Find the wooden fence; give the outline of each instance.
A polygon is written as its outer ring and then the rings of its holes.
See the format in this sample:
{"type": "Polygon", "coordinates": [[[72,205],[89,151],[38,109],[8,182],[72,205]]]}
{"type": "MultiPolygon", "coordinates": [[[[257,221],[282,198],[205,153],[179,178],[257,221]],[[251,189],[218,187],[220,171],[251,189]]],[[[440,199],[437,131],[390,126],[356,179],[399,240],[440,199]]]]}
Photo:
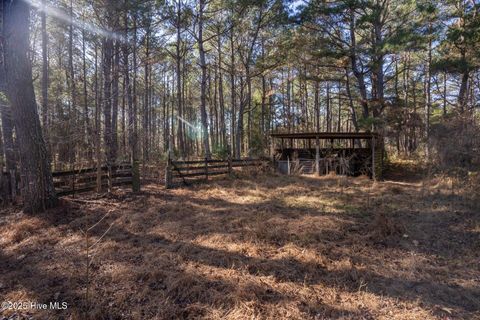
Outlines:
{"type": "Polygon", "coordinates": [[[248,158],[244,159],[232,159],[230,158],[225,160],[213,160],[209,159],[185,161],[176,161],[169,159],[165,171],[165,187],[170,188],[182,183],[188,185],[189,183],[201,180],[208,181],[210,177],[221,175],[229,175],[234,173],[235,168],[256,167],[267,166],[268,160],[264,159],[252,159],[248,158]]]}
{"type": "Polygon", "coordinates": [[[118,164],[120,165],[106,166],[102,166],[99,171],[95,168],[86,168],[74,170],[52,172],[56,192],[58,196],[72,195],[83,192],[96,190],[98,184],[101,184],[102,188],[106,187],[110,189],[112,186],[131,185],[133,181],[133,172],[131,164],[118,164]]]}
{"type": "MultiPolygon", "coordinates": [[[[96,167],[85,168],[63,171],[56,171],[52,172],[55,190],[58,196],[74,195],[78,193],[92,191],[96,190],[99,184],[106,189],[110,189],[114,186],[127,185],[133,185],[137,184],[139,189],[140,180],[135,180],[135,176],[139,178],[139,163],[134,166],[128,163],[109,166],[102,166],[99,171],[96,167]]],[[[264,159],[241,159],[211,160],[203,159],[205,160],[179,161],[168,160],[165,170],[165,186],[169,188],[181,183],[188,184],[195,181],[202,180],[207,180],[213,176],[232,174],[236,168],[254,167],[267,166],[268,160],[264,159]]],[[[20,195],[20,189],[21,179],[15,175],[13,179],[9,173],[4,172],[0,180],[0,202],[9,202],[9,199],[15,199],[16,195],[20,195]]],[[[150,181],[159,181],[161,180],[157,172],[163,167],[159,166],[152,166],[148,167],[144,166],[141,173],[147,176],[143,180],[150,181]],[[147,172],[151,173],[146,175],[147,172]]]]}
{"type": "MultiPolygon", "coordinates": [[[[62,171],[53,171],[52,174],[55,191],[58,196],[74,195],[79,193],[96,190],[99,183],[104,188],[110,189],[114,186],[127,185],[134,185],[135,182],[139,188],[139,182],[133,177],[138,176],[138,170],[136,176],[134,171],[138,169],[138,164],[132,167],[132,164],[120,164],[109,166],[102,166],[98,171],[96,167],[62,171]]],[[[21,196],[21,177],[13,171],[11,173],[7,172],[3,172],[0,176],[0,203],[7,204],[16,201],[17,196],[21,196]]]]}

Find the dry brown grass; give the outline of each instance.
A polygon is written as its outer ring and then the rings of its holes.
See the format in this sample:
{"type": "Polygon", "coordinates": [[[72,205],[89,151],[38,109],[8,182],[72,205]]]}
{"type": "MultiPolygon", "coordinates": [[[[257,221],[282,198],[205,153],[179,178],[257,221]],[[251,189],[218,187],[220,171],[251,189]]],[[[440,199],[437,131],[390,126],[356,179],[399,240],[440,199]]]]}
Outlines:
{"type": "MultiPolygon", "coordinates": [[[[186,319],[190,318],[231,319],[413,319],[480,318],[479,262],[480,216],[457,192],[454,207],[450,195],[441,184],[429,183],[429,192],[421,196],[421,183],[389,181],[372,184],[368,178],[261,176],[253,179],[231,179],[185,188],[167,190],[155,185],[144,186],[142,194],[135,196],[124,190],[116,190],[110,198],[81,197],[83,201],[64,200],[61,208],[36,216],[5,214],[0,221],[0,271],[0,300],[46,302],[54,300],[69,302],[66,311],[23,311],[18,314],[33,315],[35,319],[84,319],[86,310],[85,293],[85,241],[81,231],[94,224],[110,210],[110,214],[90,233],[92,243],[112,225],[110,230],[99,244],[92,249],[89,313],[91,319],[186,319]]],[[[14,311],[4,311],[8,317],[14,311]]]]}

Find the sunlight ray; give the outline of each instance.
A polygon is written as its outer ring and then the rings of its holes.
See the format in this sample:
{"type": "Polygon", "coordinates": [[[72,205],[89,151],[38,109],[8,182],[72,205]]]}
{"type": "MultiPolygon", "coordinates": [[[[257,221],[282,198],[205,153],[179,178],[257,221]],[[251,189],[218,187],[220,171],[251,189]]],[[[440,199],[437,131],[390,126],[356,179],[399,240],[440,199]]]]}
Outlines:
{"type": "Polygon", "coordinates": [[[192,124],[188,121],[181,117],[177,115],[176,117],[181,121],[190,127],[192,130],[196,131],[199,129],[197,128],[192,124]]]}
{"type": "Polygon", "coordinates": [[[63,11],[59,9],[53,7],[47,4],[43,5],[41,1],[37,0],[22,0],[24,1],[39,11],[44,11],[48,16],[56,18],[66,23],[70,24],[93,34],[119,41],[124,43],[128,43],[127,39],[122,35],[109,30],[98,27],[94,25],[83,20],[72,17],[63,11]]]}

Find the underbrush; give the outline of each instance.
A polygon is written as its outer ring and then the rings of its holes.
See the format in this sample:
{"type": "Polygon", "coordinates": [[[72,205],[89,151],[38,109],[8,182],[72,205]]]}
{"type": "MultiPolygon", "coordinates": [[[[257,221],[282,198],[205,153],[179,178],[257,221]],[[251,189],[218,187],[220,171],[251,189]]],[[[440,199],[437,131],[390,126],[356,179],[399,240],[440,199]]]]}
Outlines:
{"type": "MultiPolygon", "coordinates": [[[[457,180],[452,197],[450,181],[445,177],[430,178],[428,182],[396,180],[373,182],[365,177],[257,175],[249,178],[246,173],[242,179],[215,180],[210,183],[168,190],[156,185],[146,185],[138,196],[118,188],[108,197],[83,196],[64,200],[62,207],[40,216],[5,214],[0,221],[1,247],[0,299],[16,301],[31,300],[46,302],[56,299],[70,303],[67,310],[29,310],[16,315],[34,318],[95,319],[246,319],[434,319],[478,317],[480,294],[476,281],[480,276],[478,257],[480,238],[479,212],[472,209],[468,191],[457,180]],[[90,233],[91,255],[89,278],[85,278],[85,237],[81,232],[107,215],[90,233]],[[86,287],[90,293],[86,301],[86,287]]],[[[14,310],[4,310],[2,316],[13,317],[14,310]]]]}

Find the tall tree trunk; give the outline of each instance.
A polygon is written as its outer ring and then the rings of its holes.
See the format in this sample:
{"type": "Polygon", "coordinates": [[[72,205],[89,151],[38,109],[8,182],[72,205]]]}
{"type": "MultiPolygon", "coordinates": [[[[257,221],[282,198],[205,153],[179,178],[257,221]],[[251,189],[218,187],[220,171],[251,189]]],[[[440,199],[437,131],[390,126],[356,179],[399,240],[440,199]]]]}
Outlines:
{"type": "Polygon", "coordinates": [[[83,96],[84,120],[84,128],[83,133],[85,136],[84,142],[87,149],[87,157],[90,162],[93,160],[93,157],[90,146],[89,148],[91,134],[88,103],[87,79],[86,51],[85,30],[82,30],[82,49],[83,71],[83,96]]]}
{"type": "Polygon", "coordinates": [[[223,85],[222,61],[221,38],[221,34],[219,30],[217,40],[218,63],[218,91],[219,97],[220,119],[220,126],[222,146],[224,146],[227,144],[226,137],[225,110],[224,94],[223,85]]]}
{"type": "Polygon", "coordinates": [[[240,75],[240,89],[241,89],[239,101],[240,101],[239,106],[237,121],[237,125],[235,135],[236,133],[235,142],[235,152],[236,156],[240,158],[242,153],[243,139],[243,121],[245,105],[244,92],[243,87],[244,89],[243,79],[242,75],[241,77],[240,75]]]}
{"type": "MultiPolygon", "coordinates": [[[[125,76],[123,76],[122,83],[122,100],[121,121],[121,129],[122,133],[121,142],[121,153],[124,157],[127,153],[127,138],[126,119],[127,115],[126,111],[127,105],[127,88],[125,76]]],[[[128,58],[128,50],[127,52],[127,60],[128,58]]],[[[122,53],[123,51],[123,45],[122,47],[122,53]]]]}
{"type": "Polygon", "coordinates": [[[350,110],[351,111],[352,123],[356,132],[360,131],[359,130],[359,129],[356,112],[350,86],[350,78],[347,67],[346,69],[345,67],[346,85],[346,90],[349,102],[350,110]]]}
{"type": "Polygon", "coordinates": [[[111,87],[112,83],[111,81],[112,77],[111,69],[112,65],[113,45],[113,41],[107,38],[103,40],[103,90],[104,98],[103,96],[104,130],[104,140],[105,150],[107,165],[112,165],[115,161],[112,145],[112,92],[111,87]]]}
{"type": "Polygon", "coordinates": [[[146,30],[145,41],[145,51],[144,74],[144,92],[143,115],[143,163],[144,165],[148,162],[149,158],[149,138],[150,132],[149,127],[150,123],[149,114],[150,110],[149,85],[149,76],[150,42],[150,28],[147,24],[146,30]]]}
{"type": "Polygon", "coordinates": [[[428,59],[426,69],[426,104],[425,108],[426,118],[426,157],[428,162],[430,155],[430,116],[432,103],[431,92],[431,73],[430,68],[431,70],[432,56],[432,41],[430,38],[428,49],[428,59]]]}
{"type": "Polygon", "coordinates": [[[99,78],[98,55],[98,47],[96,42],[94,55],[95,63],[95,74],[94,78],[95,98],[95,124],[94,122],[95,130],[94,134],[95,148],[95,159],[97,171],[96,172],[96,190],[99,194],[102,190],[102,173],[101,166],[102,168],[101,145],[101,126],[100,122],[101,106],[101,91],[99,87],[99,78]]]}
{"type": "Polygon", "coordinates": [[[5,6],[4,11],[4,48],[5,70],[7,82],[7,95],[12,107],[12,116],[19,147],[20,165],[22,184],[22,193],[24,204],[24,211],[29,212],[37,212],[55,206],[57,202],[46,146],[44,140],[37,110],[32,78],[32,69],[28,55],[29,49],[29,24],[30,6],[24,1],[12,1],[7,3],[3,2],[5,6]]]}
{"type": "MultiPolygon", "coordinates": [[[[45,10],[41,10],[41,22],[42,44],[42,114],[43,130],[47,144],[48,146],[48,140],[49,136],[48,131],[49,124],[48,123],[48,60],[47,43],[48,41],[46,27],[46,15],[45,10]]],[[[42,5],[44,9],[46,5],[46,0],[42,0],[42,5]]]]}
{"type": "Polygon", "coordinates": [[[137,161],[138,157],[138,148],[137,144],[138,138],[137,109],[138,111],[137,90],[137,70],[138,66],[137,61],[137,15],[135,12],[133,15],[133,42],[132,46],[133,46],[132,50],[133,70],[132,88],[133,104],[133,145],[131,146],[132,150],[132,160],[133,162],[137,161]]]}
{"type": "Polygon", "coordinates": [[[443,116],[445,117],[447,114],[447,74],[445,70],[443,73],[443,105],[442,103],[443,111],[443,116]]]}
{"type": "Polygon", "coordinates": [[[117,158],[118,152],[118,117],[119,95],[119,79],[120,57],[120,45],[117,41],[113,47],[114,54],[113,52],[112,77],[112,107],[111,130],[111,151],[112,155],[111,156],[114,162],[117,158]]]}
{"type": "MultiPolygon", "coordinates": [[[[243,131],[244,127],[243,120],[243,115],[245,111],[245,107],[248,106],[249,118],[250,119],[252,90],[251,89],[251,76],[250,69],[254,52],[256,41],[258,37],[261,26],[263,15],[263,9],[260,12],[260,18],[258,19],[256,27],[249,45],[248,52],[243,62],[245,70],[245,78],[247,86],[247,95],[246,100],[244,100],[243,93],[243,84],[241,84],[241,88],[242,92],[240,100],[240,104],[239,108],[238,117],[236,137],[236,146],[237,156],[241,156],[240,152],[242,148],[243,142],[243,131]]],[[[232,36],[232,51],[233,49],[233,34],[232,36]]],[[[233,50],[232,53],[233,56],[233,50]]]]}
{"type": "Polygon", "coordinates": [[[168,148],[168,144],[167,143],[169,135],[169,127],[168,116],[169,118],[168,109],[168,105],[167,101],[170,97],[169,96],[169,89],[167,76],[167,72],[164,72],[163,76],[162,77],[163,82],[162,85],[164,89],[163,90],[162,108],[163,114],[163,152],[166,152],[168,148]]]}
{"type": "MultiPolygon", "coordinates": [[[[70,0],[70,16],[69,33],[68,56],[68,78],[67,76],[70,92],[70,103],[69,124],[69,128],[68,132],[70,137],[73,134],[71,129],[75,127],[76,123],[75,123],[77,108],[77,93],[75,75],[73,60],[73,42],[74,38],[73,29],[73,0],[70,0]]],[[[77,139],[73,137],[73,141],[70,141],[69,146],[69,160],[72,165],[75,161],[75,151],[77,143],[77,139]]]]}
{"type": "Polygon", "coordinates": [[[251,104],[252,98],[252,80],[250,76],[250,72],[248,72],[248,74],[246,78],[247,86],[247,97],[246,105],[248,109],[247,136],[247,148],[248,146],[247,152],[249,157],[251,156],[251,152],[252,150],[251,146],[252,140],[252,102],[251,104]]]}
{"type": "Polygon", "coordinates": [[[462,73],[461,82],[458,95],[458,105],[461,113],[462,112],[466,109],[467,96],[468,88],[469,75],[469,71],[466,71],[462,73]]]}
{"type": "Polygon", "coordinates": [[[218,77],[217,68],[214,68],[214,73],[213,98],[212,95],[212,86],[211,71],[209,68],[208,72],[209,76],[208,77],[208,84],[210,115],[210,129],[211,145],[219,147],[219,128],[218,105],[218,88],[217,83],[218,77]]]}
{"type": "Polygon", "coordinates": [[[230,137],[231,141],[230,143],[232,156],[235,158],[241,156],[237,152],[235,141],[236,131],[235,133],[236,112],[236,108],[235,104],[236,100],[235,93],[235,52],[233,34],[234,36],[234,29],[232,26],[230,33],[230,86],[231,96],[230,94],[231,102],[231,112],[230,137]]]}
{"type": "Polygon", "coordinates": [[[132,117],[129,122],[133,123],[132,143],[130,147],[131,149],[132,173],[132,188],[134,192],[140,191],[140,175],[138,169],[138,135],[137,112],[138,108],[137,103],[137,14],[138,13],[134,12],[133,17],[133,46],[132,50],[133,52],[132,57],[133,61],[132,98],[133,108],[132,117]]]}
{"type": "Polygon", "coordinates": [[[316,127],[316,131],[319,132],[320,132],[320,113],[319,94],[319,81],[316,80],[314,86],[314,105],[315,111],[316,127]]]}
{"type": "MultiPolygon", "coordinates": [[[[137,166],[136,161],[136,138],[134,130],[135,115],[134,110],[134,99],[132,93],[132,86],[130,81],[129,58],[129,52],[128,43],[123,43],[123,60],[124,72],[125,92],[128,108],[128,123],[127,127],[128,133],[128,140],[130,161],[134,169],[137,166]]],[[[134,192],[138,192],[140,189],[140,183],[139,178],[136,171],[133,169],[132,183],[132,188],[134,192]]],[[[128,11],[126,11],[124,15],[125,34],[125,38],[128,39],[128,11]]]]}
{"type": "Polygon", "coordinates": [[[338,115],[337,128],[337,132],[341,132],[341,120],[342,106],[341,89],[341,85],[339,81],[338,86],[338,115]]]}
{"type": "Polygon", "coordinates": [[[290,69],[289,67],[287,72],[286,87],[286,104],[287,118],[287,122],[288,132],[292,132],[292,118],[291,99],[291,84],[290,73],[290,69]]]}
{"type": "Polygon", "coordinates": [[[265,75],[262,74],[261,78],[262,82],[261,103],[261,119],[260,132],[260,136],[263,137],[263,147],[267,147],[267,134],[265,134],[266,130],[265,126],[266,114],[266,79],[265,75]]]}
{"type": "Polygon", "coordinates": [[[331,120],[332,118],[331,114],[330,95],[330,84],[331,83],[327,82],[326,87],[326,124],[327,132],[331,132],[332,130],[331,120]]]}
{"type": "Polygon", "coordinates": [[[202,128],[202,134],[203,144],[205,156],[208,160],[211,157],[209,140],[207,115],[206,108],[206,96],[207,74],[207,68],[205,59],[205,55],[203,39],[203,17],[205,6],[205,0],[199,0],[198,33],[198,40],[199,56],[201,72],[201,87],[200,108],[202,128]]]}
{"type": "MultiPolygon", "coordinates": [[[[11,108],[8,101],[4,97],[0,97],[0,111],[2,128],[3,144],[2,143],[5,167],[5,171],[10,175],[10,181],[4,182],[5,181],[0,181],[2,183],[1,187],[6,187],[4,196],[9,200],[15,200],[17,187],[16,178],[17,177],[16,170],[16,164],[13,134],[13,126],[11,108]],[[11,183],[8,187],[3,183],[11,183]]],[[[4,64],[3,48],[0,45],[0,93],[7,95],[7,87],[4,64]]],[[[0,36],[3,36],[2,26],[0,24],[0,36]]],[[[3,180],[3,175],[0,179],[3,180]]]]}
{"type": "Polygon", "coordinates": [[[374,30],[374,40],[377,53],[373,55],[374,59],[375,59],[372,64],[374,66],[372,71],[374,75],[375,82],[373,87],[375,88],[377,104],[375,106],[372,110],[372,114],[374,117],[378,117],[383,109],[384,105],[384,72],[383,68],[384,62],[384,55],[382,52],[382,47],[384,44],[382,32],[381,27],[381,16],[379,13],[375,15],[374,30]]]}
{"type": "Polygon", "coordinates": [[[186,157],[186,149],[184,137],[184,130],[185,128],[183,120],[184,115],[183,111],[182,98],[182,88],[181,55],[182,36],[181,31],[181,23],[182,13],[181,0],[177,0],[176,27],[177,34],[176,35],[176,54],[175,58],[176,66],[176,86],[177,102],[178,126],[177,135],[179,152],[183,159],[186,157]]]}
{"type": "Polygon", "coordinates": [[[368,102],[367,93],[364,74],[359,68],[357,58],[356,35],[356,27],[355,14],[354,10],[350,10],[350,26],[349,30],[350,36],[350,58],[351,66],[353,73],[357,80],[361,99],[360,103],[363,110],[362,115],[365,120],[369,117],[369,109],[368,102]]]}

